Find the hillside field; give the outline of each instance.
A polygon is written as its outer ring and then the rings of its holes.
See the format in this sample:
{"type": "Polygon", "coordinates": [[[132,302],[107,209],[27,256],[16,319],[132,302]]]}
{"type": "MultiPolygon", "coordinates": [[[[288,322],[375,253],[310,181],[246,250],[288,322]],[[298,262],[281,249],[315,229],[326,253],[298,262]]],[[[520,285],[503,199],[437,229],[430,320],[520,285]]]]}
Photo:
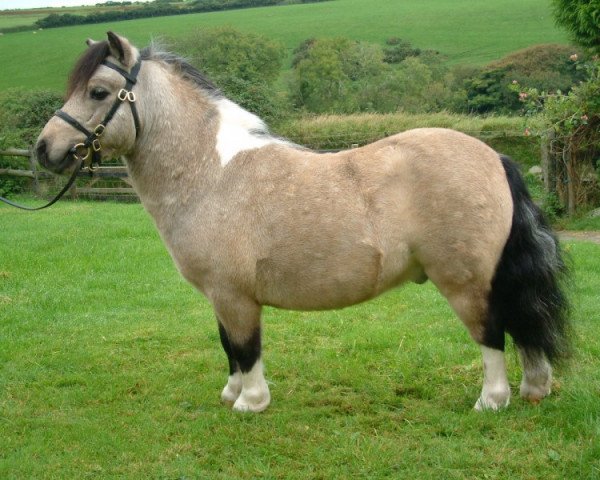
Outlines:
{"type": "Polygon", "coordinates": [[[555,42],[567,43],[567,35],[553,24],[549,0],[497,0],[482,2],[466,0],[405,0],[401,2],[389,0],[335,0],[323,3],[260,8],[157,18],[50,29],[42,31],[7,34],[0,37],[0,90],[12,87],[63,89],[69,71],[84,47],[86,37],[101,39],[107,30],[113,30],[132,39],[137,45],[144,46],[153,38],[177,38],[197,28],[229,25],[242,30],[260,33],[279,41],[286,47],[290,58],[294,48],[309,37],[343,37],[381,43],[393,35],[410,41],[419,48],[438,50],[447,57],[449,62],[481,65],[511,52],[534,44],[555,42]]]}

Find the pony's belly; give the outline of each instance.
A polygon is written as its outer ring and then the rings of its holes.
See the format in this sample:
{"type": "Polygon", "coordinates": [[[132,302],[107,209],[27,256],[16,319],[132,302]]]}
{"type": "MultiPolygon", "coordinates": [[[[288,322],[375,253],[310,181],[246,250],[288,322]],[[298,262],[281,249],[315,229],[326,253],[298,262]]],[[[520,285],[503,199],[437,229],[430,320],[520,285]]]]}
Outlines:
{"type": "Polygon", "coordinates": [[[259,303],[287,309],[302,310],[319,310],[339,308],[367,300],[377,295],[382,262],[382,253],[372,245],[360,244],[354,246],[351,252],[327,254],[311,253],[294,258],[285,253],[258,260],[256,267],[256,295],[259,303]]]}

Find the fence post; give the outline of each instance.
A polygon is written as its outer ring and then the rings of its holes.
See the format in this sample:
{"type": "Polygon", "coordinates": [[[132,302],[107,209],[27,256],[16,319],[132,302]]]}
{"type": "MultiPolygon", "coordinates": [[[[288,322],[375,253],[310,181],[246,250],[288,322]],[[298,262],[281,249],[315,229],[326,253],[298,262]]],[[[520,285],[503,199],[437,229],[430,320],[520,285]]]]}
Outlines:
{"type": "Polygon", "coordinates": [[[541,163],[544,185],[546,192],[551,193],[556,193],[556,172],[555,157],[552,153],[552,146],[554,135],[553,131],[549,130],[546,135],[542,135],[541,148],[541,163]]]}
{"type": "Polygon", "coordinates": [[[571,148],[570,144],[565,146],[563,152],[563,158],[566,166],[567,196],[567,213],[571,216],[575,214],[577,200],[576,195],[576,184],[575,186],[576,176],[574,162],[574,155],[571,148]]]}
{"type": "Polygon", "coordinates": [[[30,151],[29,160],[30,170],[32,171],[33,175],[33,189],[36,196],[40,194],[39,187],[39,182],[36,159],[32,148],[30,151]]]}

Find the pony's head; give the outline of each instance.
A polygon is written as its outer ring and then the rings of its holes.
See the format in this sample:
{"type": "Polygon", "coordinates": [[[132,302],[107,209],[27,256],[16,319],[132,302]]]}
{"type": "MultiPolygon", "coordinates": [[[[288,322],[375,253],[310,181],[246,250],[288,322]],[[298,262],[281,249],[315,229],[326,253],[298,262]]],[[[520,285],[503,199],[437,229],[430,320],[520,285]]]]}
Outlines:
{"type": "Polygon", "coordinates": [[[108,31],[108,39],[100,42],[87,41],[88,48],[77,62],[69,78],[66,103],[46,125],[39,136],[35,147],[38,160],[42,165],[52,171],[59,173],[72,169],[78,159],[94,159],[125,154],[133,148],[136,139],[137,115],[133,103],[136,95],[131,92],[140,66],[140,53],[128,40],[108,31]],[[129,102],[133,108],[120,105],[129,102]]]}

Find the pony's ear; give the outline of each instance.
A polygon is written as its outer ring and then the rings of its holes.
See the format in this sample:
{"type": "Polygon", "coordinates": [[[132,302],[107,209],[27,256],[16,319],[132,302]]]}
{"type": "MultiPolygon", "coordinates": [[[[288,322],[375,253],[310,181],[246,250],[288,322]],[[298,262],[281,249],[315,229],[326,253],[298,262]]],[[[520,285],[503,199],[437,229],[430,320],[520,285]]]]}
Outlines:
{"type": "Polygon", "coordinates": [[[93,46],[100,42],[94,40],[90,38],[89,38],[87,39],[86,40],[86,44],[88,47],[92,47],[93,46]]]}
{"type": "Polygon", "coordinates": [[[120,63],[126,67],[132,67],[137,59],[138,51],[130,43],[127,39],[118,35],[111,31],[107,32],[110,51],[112,56],[114,56],[120,63]]]}

